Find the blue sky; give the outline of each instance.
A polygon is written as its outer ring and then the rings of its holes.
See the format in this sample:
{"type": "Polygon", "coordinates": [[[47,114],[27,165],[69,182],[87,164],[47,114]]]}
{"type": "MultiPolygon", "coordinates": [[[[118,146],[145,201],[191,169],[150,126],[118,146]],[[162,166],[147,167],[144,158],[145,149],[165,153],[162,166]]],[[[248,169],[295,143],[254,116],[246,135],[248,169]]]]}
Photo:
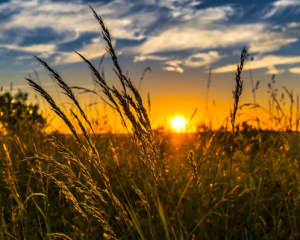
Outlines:
{"type": "MultiPolygon", "coordinates": [[[[169,0],[146,0],[76,1],[38,0],[28,1],[10,0],[12,1],[0,1],[0,80],[3,86],[9,86],[13,78],[19,86],[26,83],[21,78],[34,69],[41,71],[41,67],[31,55],[36,55],[42,58],[55,68],[66,73],[80,69],[86,69],[86,65],[78,63],[82,60],[73,51],[77,51],[97,64],[105,51],[105,45],[100,32],[100,27],[88,7],[89,3],[104,20],[112,35],[116,51],[125,69],[130,69],[131,76],[137,83],[144,68],[149,65],[153,70],[145,79],[152,77],[162,80],[171,78],[176,79],[184,78],[189,80],[174,83],[177,88],[172,90],[169,79],[161,88],[166,94],[169,90],[170,95],[174,95],[182,89],[189,91],[196,96],[195,83],[200,76],[207,76],[208,69],[212,66],[214,77],[218,79],[222,78],[232,81],[241,50],[245,46],[249,50],[250,56],[254,58],[253,63],[245,65],[245,69],[257,70],[257,77],[269,79],[272,73],[291,80],[286,85],[296,88],[296,80],[300,75],[300,0],[255,0],[251,1],[227,0],[183,0],[179,1],[169,0]]],[[[161,97],[155,87],[150,84],[142,83],[153,92],[154,96],[161,97]]],[[[106,56],[104,66],[111,66],[106,56]]],[[[80,80],[73,80],[79,84],[80,80]]],[[[70,78],[75,76],[70,73],[70,78]]],[[[235,84],[231,83],[230,88],[235,84]]]]}

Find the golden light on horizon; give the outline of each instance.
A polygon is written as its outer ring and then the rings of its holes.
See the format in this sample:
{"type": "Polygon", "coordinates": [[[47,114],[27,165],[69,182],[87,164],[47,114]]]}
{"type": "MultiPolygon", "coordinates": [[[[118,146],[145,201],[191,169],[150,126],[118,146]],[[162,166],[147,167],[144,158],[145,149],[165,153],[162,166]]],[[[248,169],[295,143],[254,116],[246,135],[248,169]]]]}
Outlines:
{"type": "Polygon", "coordinates": [[[183,132],[185,129],[186,125],[186,121],[183,117],[177,116],[173,118],[172,121],[171,125],[172,129],[173,129],[177,132],[183,132]]]}

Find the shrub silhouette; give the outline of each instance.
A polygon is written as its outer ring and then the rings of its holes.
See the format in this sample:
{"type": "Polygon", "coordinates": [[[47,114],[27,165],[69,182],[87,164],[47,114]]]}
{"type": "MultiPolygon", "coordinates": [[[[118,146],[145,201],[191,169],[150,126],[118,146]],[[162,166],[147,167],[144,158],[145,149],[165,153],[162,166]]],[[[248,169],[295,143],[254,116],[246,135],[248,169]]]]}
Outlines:
{"type": "Polygon", "coordinates": [[[1,130],[10,131],[8,132],[14,133],[18,132],[18,133],[30,131],[30,132],[38,130],[39,131],[43,129],[46,125],[46,119],[39,110],[39,105],[27,104],[28,94],[23,92],[19,90],[20,91],[13,96],[10,92],[3,93],[5,94],[0,95],[0,122],[1,130]]]}

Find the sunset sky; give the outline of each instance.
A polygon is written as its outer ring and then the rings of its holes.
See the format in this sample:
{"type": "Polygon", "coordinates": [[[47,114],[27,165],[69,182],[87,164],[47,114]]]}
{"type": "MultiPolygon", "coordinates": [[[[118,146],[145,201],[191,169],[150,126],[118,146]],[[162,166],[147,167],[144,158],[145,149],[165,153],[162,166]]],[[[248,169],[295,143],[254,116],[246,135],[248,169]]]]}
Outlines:
{"type": "MultiPolygon", "coordinates": [[[[251,68],[254,84],[260,79],[259,89],[256,91],[258,103],[267,108],[269,99],[268,86],[274,73],[279,95],[284,92],[283,85],[289,90],[293,89],[294,95],[300,93],[300,45],[299,41],[300,31],[300,0],[255,0],[249,1],[231,0],[183,0],[179,1],[165,0],[60,1],[23,1],[14,0],[10,1],[0,1],[0,84],[8,92],[12,81],[15,91],[19,88],[30,93],[30,100],[34,102],[39,101],[41,107],[47,106],[40,97],[36,100],[33,92],[24,79],[29,73],[35,81],[34,69],[38,72],[41,84],[59,102],[69,102],[62,95],[58,96],[55,86],[48,74],[32,56],[36,55],[42,58],[57,71],[70,86],[78,86],[93,89],[94,87],[89,69],[72,50],[76,50],[97,66],[106,49],[100,28],[88,5],[90,4],[103,19],[111,33],[120,64],[124,72],[127,72],[135,86],[138,86],[143,70],[147,67],[151,68],[152,72],[147,71],[140,88],[141,94],[146,103],[148,93],[150,93],[152,108],[151,113],[154,127],[170,122],[174,116],[190,117],[196,108],[198,109],[194,121],[203,121],[205,116],[212,119],[214,127],[227,116],[233,105],[232,91],[235,85],[234,78],[241,51],[245,45],[250,54],[243,73],[244,89],[240,104],[253,102],[249,67],[251,68]],[[209,113],[205,113],[205,103],[208,74],[210,66],[212,70],[208,99],[209,113]]],[[[103,64],[105,78],[109,85],[120,86],[114,73],[111,58],[106,54],[103,64]]],[[[103,103],[94,96],[79,93],[78,97],[84,106],[98,101],[97,109],[103,114],[103,103]]],[[[285,104],[289,105],[288,99],[284,98],[285,104]]],[[[244,112],[253,115],[253,110],[244,112]]],[[[267,118],[262,111],[260,117],[267,118]]]]}

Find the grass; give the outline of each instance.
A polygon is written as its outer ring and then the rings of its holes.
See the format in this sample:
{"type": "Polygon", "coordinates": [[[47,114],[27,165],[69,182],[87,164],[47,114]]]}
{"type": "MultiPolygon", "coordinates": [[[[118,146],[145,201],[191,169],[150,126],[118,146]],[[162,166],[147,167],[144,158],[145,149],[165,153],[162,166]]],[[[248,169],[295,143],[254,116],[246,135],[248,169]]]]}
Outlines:
{"type": "MultiPolygon", "coordinates": [[[[82,108],[72,89],[76,88],[91,94],[99,94],[94,90],[68,86],[58,73],[42,59],[35,57],[50,73],[53,79],[74,104],[76,108],[70,109],[71,117],[63,111],[47,91],[29,77],[27,81],[48,103],[57,116],[61,118],[72,133],[71,137],[62,133],[42,134],[40,128],[24,129],[12,133],[8,128],[1,136],[0,167],[2,175],[0,184],[0,239],[181,239],[295,239],[299,237],[300,216],[299,201],[299,170],[298,134],[291,131],[299,126],[299,101],[297,101],[297,113],[293,115],[293,92],[284,89],[290,98],[291,106],[289,114],[283,112],[281,100],[277,100],[274,76],[270,85],[270,105],[269,112],[272,128],[267,130],[257,129],[245,122],[241,125],[236,125],[235,121],[239,111],[239,98],[242,92],[241,74],[248,52],[243,49],[237,70],[233,107],[229,117],[216,132],[206,127],[193,134],[174,134],[165,129],[153,130],[149,119],[150,107],[150,96],[148,95],[148,112],[144,106],[139,92],[132,84],[129,78],[124,75],[112,45],[110,34],[101,17],[91,8],[96,19],[99,23],[118,77],[122,86],[122,90],[108,84],[97,68],[81,54],[76,52],[90,68],[94,81],[104,94],[106,104],[115,110],[128,133],[113,135],[109,133],[100,135],[95,133],[96,124],[90,121],[88,116],[82,108]],[[231,127],[227,124],[230,117],[231,127]],[[272,102],[276,107],[274,112],[272,102]]],[[[259,108],[254,96],[254,103],[240,106],[259,108]]],[[[256,117],[259,126],[264,123],[256,117]]],[[[255,88],[253,92],[259,88],[257,83],[255,88]]]]}

